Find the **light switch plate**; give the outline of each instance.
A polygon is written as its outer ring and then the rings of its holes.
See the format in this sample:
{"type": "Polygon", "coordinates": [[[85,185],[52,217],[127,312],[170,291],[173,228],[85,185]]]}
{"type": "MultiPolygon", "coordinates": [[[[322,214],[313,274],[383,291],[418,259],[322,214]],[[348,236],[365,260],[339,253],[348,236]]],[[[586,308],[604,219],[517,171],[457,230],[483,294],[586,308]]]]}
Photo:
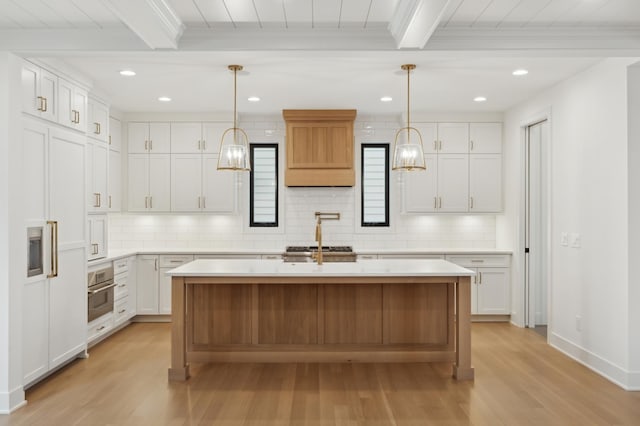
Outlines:
{"type": "Polygon", "coordinates": [[[566,232],[562,232],[561,235],[561,240],[560,242],[561,246],[568,246],[569,242],[568,233],[566,232]]]}

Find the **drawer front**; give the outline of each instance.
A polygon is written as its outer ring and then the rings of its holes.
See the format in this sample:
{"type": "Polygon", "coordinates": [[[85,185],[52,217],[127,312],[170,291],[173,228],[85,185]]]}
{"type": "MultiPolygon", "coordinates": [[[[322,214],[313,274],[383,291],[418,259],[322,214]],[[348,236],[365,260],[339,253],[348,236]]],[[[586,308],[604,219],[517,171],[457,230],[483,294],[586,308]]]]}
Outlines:
{"type": "Polygon", "coordinates": [[[129,265],[129,263],[128,258],[124,258],[113,261],[113,265],[114,271],[114,275],[128,271],[129,265]]]}
{"type": "Polygon", "coordinates": [[[266,260],[282,260],[282,255],[275,254],[271,254],[269,255],[261,255],[261,259],[266,260]]]}
{"type": "Polygon", "coordinates": [[[173,268],[177,267],[194,260],[194,255],[161,255],[159,260],[160,264],[160,267],[166,267],[173,268]]]}
{"type": "Polygon", "coordinates": [[[120,273],[114,276],[114,282],[116,285],[114,288],[114,300],[116,301],[124,297],[128,296],[129,292],[128,279],[128,272],[123,272],[125,273],[120,273]]]}
{"type": "Polygon", "coordinates": [[[114,305],[114,322],[116,326],[124,322],[133,317],[133,310],[129,302],[129,298],[127,297],[117,301],[114,305]]]}
{"type": "Polygon", "coordinates": [[[357,259],[358,261],[363,260],[374,260],[378,259],[378,255],[372,254],[368,254],[366,255],[357,255],[357,259]]]}
{"type": "Polygon", "coordinates": [[[88,341],[90,342],[109,332],[113,327],[113,320],[114,318],[112,313],[110,313],[93,321],[88,325],[88,341]]]}
{"type": "Polygon", "coordinates": [[[460,266],[467,267],[510,267],[510,255],[447,255],[445,259],[460,266]]]}

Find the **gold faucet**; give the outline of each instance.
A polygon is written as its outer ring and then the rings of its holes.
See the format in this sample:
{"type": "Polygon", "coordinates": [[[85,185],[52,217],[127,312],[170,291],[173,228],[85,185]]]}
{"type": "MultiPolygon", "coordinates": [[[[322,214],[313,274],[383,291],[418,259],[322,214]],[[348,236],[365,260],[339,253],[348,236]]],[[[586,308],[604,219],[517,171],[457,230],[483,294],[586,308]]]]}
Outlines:
{"type": "Polygon", "coordinates": [[[322,244],[322,229],[321,225],[323,220],[340,220],[340,213],[331,213],[315,212],[316,222],[315,239],[318,243],[318,251],[314,254],[312,254],[312,258],[316,259],[318,265],[321,265],[323,263],[322,244]]]}

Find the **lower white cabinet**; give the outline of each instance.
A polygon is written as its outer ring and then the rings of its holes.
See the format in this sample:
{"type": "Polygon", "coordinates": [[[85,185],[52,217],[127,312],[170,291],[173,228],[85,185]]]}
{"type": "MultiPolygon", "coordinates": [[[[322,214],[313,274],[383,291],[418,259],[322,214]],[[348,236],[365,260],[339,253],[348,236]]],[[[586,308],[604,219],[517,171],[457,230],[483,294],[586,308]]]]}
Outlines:
{"type": "Polygon", "coordinates": [[[107,234],[108,218],[106,214],[102,214],[98,215],[89,215],[88,222],[89,248],[88,246],[88,260],[92,260],[106,257],[107,251],[107,243],[108,239],[107,234]]]}
{"type": "Polygon", "coordinates": [[[166,275],[166,272],[181,265],[194,260],[194,255],[160,255],[160,269],[159,292],[159,299],[158,314],[171,314],[171,277],[166,275]]]}
{"type": "Polygon", "coordinates": [[[132,318],[136,313],[136,256],[131,256],[127,258],[124,258],[114,261],[114,282],[116,285],[114,288],[114,324],[116,327],[132,318]]]}
{"type": "Polygon", "coordinates": [[[510,284],[510,256],[506,255],[481,255],[477,256],[465,255],[447,255],[445,259],[464,267],[475,271],[476,275],[472,279],[471,284],[472,300],[471,313],[479,315],[509,315],[511,311],[510,284]]]}
{"type": "Polygon", "coordinates": [[[137,263],[137,315],[166,315],[171,314],[171,278],[165,274],[166,272],[183,264],[193,260],[194,256],[190,254],[188,255],[139,255],[137,263]]]}

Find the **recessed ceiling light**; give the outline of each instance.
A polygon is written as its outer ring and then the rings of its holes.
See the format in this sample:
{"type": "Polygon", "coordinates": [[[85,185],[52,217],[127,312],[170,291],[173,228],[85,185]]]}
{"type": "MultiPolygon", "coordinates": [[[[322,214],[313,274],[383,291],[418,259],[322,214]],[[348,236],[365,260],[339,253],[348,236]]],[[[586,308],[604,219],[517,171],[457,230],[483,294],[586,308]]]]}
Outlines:
{"type": "Polygon", "coordinates": [[[523,76],[528,74],[528,70],[524,69],[517,69],[512,72],[512,75],[517,76],[523,76]]]}
{"type": "Polygon", "coordinates": [[[164,96],[162,96],[158,98],[158,101],[165,102],[170,102],[172,99],[170,97],[164,96]]]}
{"type": "Polygon", "coordinates": [[[260,100],[260,98],[256,96],[252,96],[248,98],[248,101],[253,102],[259,102],[260,100]]]}
{"type": "Polygon", "coordinates": [[[384,96],[380,98],[380,101],[383,102],[388,102],[392,101],[392,97],[388,96],[384,96]]]}
{"type": "Polygon", "coordinates": [[[136,74],[136,72],[132,70],[125,69],[120,71],[120,75],[125,76],[135,76],[136,74]]]}
{"type": "Polygon", "coordinates": [[[476,102],[484,102],[488,99],[487,98],[483,96],[479,96],[472,99],[476,102]]]}

